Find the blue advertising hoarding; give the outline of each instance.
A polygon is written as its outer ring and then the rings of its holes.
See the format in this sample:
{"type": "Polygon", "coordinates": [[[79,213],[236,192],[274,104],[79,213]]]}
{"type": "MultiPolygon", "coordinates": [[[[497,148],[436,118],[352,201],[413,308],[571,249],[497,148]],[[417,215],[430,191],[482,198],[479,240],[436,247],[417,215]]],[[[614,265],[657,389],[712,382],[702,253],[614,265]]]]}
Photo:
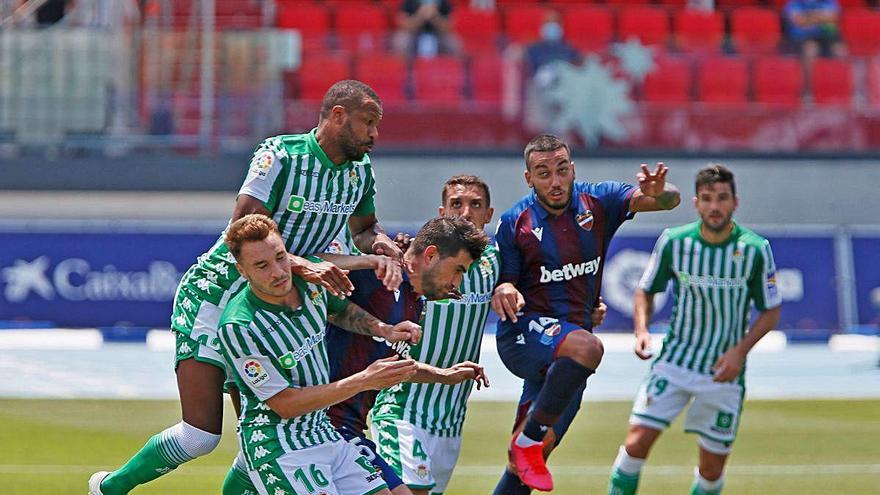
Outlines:
{"type": "Polygon", "coordinates": [[[857,318],[859,325],[880,329],[880,235],[875,236],[856,236],[852,238],[853,262],[858,312],[857,318]]]}

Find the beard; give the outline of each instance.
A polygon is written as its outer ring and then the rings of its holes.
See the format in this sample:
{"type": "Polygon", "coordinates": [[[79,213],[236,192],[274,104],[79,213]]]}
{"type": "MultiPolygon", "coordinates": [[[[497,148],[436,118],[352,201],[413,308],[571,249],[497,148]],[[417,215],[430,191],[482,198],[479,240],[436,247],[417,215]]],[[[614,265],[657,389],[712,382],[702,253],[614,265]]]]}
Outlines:
{"type": "Polygon", "coordinates": [[[719,220],[713,220],[707,215],[702,218],[702,222],[705,227],[710,231],[716,233],[720,233],[731,227],[730,226],[732,219],[732,214],[724,216],[719,220]]]}
{"type": "Polygon", "coordinates": [[[565,194],[563,199],[559,200],[554,200],[548,195],[541,194],[536,191],[536,195],[541,202],[552,209],[556,210],[560,210],[566,207],[570,203],[571,199],[571,192],[569,189],[568,194],[565,194]]]}
{"type": "Polygon", "coordinates": [[[342,130],[339,135],[339,145],[345,157],[348,161],[359,161],[363,159],[366,153],[367,152],[361,149],[365,146],[372,146],[372,140],[358,143],[355,138],[353,129],[350,121],[344,125],[342,130]]]}
{"type": "Polygon", "coordinates": [[[448,286],[444,286],[438,282],[434,268],[426,268],[422,274],[421,287],[422,295],[428,300],[440,300],[449,298],[452,289],[448,286]]]}

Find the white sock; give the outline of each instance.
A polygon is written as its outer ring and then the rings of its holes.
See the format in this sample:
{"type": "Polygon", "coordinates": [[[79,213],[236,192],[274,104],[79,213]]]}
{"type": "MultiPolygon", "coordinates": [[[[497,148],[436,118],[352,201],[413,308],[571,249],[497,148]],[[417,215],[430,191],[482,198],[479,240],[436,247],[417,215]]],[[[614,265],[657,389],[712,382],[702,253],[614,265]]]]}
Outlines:
{"type": "Polygon", "coordinates": [[[695,478],[695,484],[700,487],[703,491],[710,492],[719,492],[723,486],[724,482],[724,475],[723,475],[713,482],[702,477],[699,471],[699,468],[695,468],[694,474],[695,478]]]}
{"type": "Polygon", "coordinates": [[[210,433],[199,429],[182,421],[172,428],[174,431],[174,436],[181,449],[192,458],[196,458],[207,454],[214,450],[220,441],[221,435],[210,433]]]}
{"type": "Polygon", "coordinates": [[[613,469],[627,475],[634,476],[639,474],[646,460],[647,459],[641,459],[630,456],[623,445],[621,445],[617,456],[614,462],[613,469]]]}
{"type": "Polygon", "coordinates": [[[519,433],[514,442],[517,446],[522,447],[528,447],[539,444],[544,443],[541,441],[537,441],[525,436],[523,432],[519,433]]]}

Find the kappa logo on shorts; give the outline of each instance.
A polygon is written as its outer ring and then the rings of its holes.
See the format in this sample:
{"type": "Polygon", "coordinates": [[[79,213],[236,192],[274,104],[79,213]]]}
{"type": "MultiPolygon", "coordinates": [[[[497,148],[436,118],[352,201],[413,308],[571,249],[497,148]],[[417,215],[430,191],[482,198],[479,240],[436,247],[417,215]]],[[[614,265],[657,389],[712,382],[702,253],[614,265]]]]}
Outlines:
{"type": "Polygon", "coordinates": [[[252,386],[259,387],[269,380],[269,374],[263,367],[260,362],[254,359],[247,359],[242,366],[242,370],[252,386]]]}

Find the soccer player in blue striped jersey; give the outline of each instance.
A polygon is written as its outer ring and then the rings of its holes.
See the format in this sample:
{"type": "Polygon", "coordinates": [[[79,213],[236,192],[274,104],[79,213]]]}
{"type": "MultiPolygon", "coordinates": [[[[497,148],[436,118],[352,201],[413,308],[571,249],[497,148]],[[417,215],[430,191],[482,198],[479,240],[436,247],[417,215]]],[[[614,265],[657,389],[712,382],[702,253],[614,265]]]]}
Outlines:
{"type": "Polygon", "coordinates": [[[638,187],[620,182],[575,182],[575,169],[567,143],[554,136],[544,134],[531,139],[524,151],[526,183],[534,190],[501,216],[496,237],[502,263],[500,282],[493,295],[492,306],[500,315],[497,337],[499,355],[508,369],[525,381],[514,433],[509,446],[510,464],[495,490],[497,495],[529,493],[530,489],[553,490],[552,477],[546,467],[546,457],[563,437],[580,406],[587,379],[600,364],[603,352],[601,341],[591,333],[591,313],[599,301],[602,267],[611,239],[621,224],[637,212],[670,210],[680,202],[676,187],[666,183],[667,168],[660,163],[652,173],[643,163],[638,187]]]}
{"type": "Polygon", "coordinates": [[[673,288],[673,311],[664,344],[640,388],[631,413],[629,431],[615,461],[609,484],[609,495],[634,495],[637,490],[641,469],[652,447],[663,431],[687,407],[684,431],[698,434],[699,460],[691,490],[691,495],[718,495],[723,487],[723,470],[739,426],[745,391],[744,374],[746,356],[756,343],[779,322],[781,298],[776,285],[776,268],[768,241],[732,220],[738,202],[733,174],[724,165],[710,164],[698,172],[695,183],[694,205],[700,218],[697,222],[665,230],[657,242],[646,270],[634,295],[635,353],[642,359],[650,359],[648,324],[653,313],[654,294],[665,291],[671,281],[673,288]],[[752,303],[759,312],[749,328],[752,303]]]}
{"type": "MultiPolygon", "coordinates": [[[[343,268],[355,270],[348,273],[356,288],[350,299],[378,319],[393,324],[403,321],[421,323],[427,302],[456,296],[469,267],[486,251],[489,237],[469,221],[458,217],[448,218],[439,217],[426,223],[412,241],[404,255],[404,278],[397,291],[388,291],[374,273],[376,262],[383,262],[374,256],[343,256],[321,255],[343,268]]],[[[373,361],[392,355],[410,359],[412,347],[420,343],[401,342],[393,345],[386,341],[344,331],[331,325],[328,329],[326,338],[331,365],[331,379],[338,380],[359,372],[373,361]]],[[[368,413],[376,400],[376,391],[365,391],[331,407],[329,413],[331,421],[345,438],[358,445],[382,472],[386,483],[395,495],[411,494],[398,473],[400,466],[389,466],[385,459],[377,454],[375,445],[365,437],[368,413]]],[[[419,361],[419,373],[407,382],[441,384],[451,386],[474,380],[478,385],[488,385],[481,366],[466,360],[461,360],[439,368],[419,361]]],[[[400,460],[388,458],[389,463],[400,460]]]]}

